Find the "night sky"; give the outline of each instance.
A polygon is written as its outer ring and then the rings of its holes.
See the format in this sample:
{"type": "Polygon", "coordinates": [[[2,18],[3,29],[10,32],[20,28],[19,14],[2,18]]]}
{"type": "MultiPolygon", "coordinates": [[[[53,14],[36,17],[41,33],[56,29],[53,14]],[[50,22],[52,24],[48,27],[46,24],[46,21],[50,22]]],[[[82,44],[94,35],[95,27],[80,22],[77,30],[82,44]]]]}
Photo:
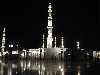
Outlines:
{"type": "MultiPolygon", "coordinates": [[[[65,41],[65,47],[72,47],[74,42],[78,40],[81,42],[81,47],[84,48],[100,48],[100,30],[99,26],[100,22],[100,1],[84,0],[50,0],[52,1],[53,9],[53,21],[54,31],[55,31],[53,35],[60,37],[61,37],[63,33],[65,41]]],[[[46,33],[47,20],[48,12],[48,6],[49,0],[29,0],[25,1],[17,0],[6,0],[8,1],[3,0],[3,2],[0,1],[0,37],[2,37],[3,24],[6,28],[6,37],[7,39],[6,43],[8,43],[13,42],[17,40],[20,44],[21,45],[26,48],[37,48],[41,46],[42,36],[43,33],[47,34],[46,33]]],[[[60,38],[58,38],[59,41],[60,38]]]]}

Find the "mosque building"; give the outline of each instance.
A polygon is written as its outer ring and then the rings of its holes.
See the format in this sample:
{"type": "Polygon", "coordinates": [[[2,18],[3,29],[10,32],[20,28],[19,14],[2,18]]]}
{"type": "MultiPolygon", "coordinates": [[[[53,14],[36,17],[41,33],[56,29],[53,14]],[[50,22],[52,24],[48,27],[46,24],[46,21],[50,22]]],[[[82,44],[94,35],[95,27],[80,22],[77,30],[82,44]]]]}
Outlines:
{"type": "MultiPolygon", "coordinates": [[[[24,58],[28,56],[30,57],[37,58],[41,58],[39,57],[44,58],[59,58],[57,59],[62,58],[64,58],[64,51],[66,51],[66,48],[64,48],[64,37],[61,37],[61,41],[60,39],[61,44],[60,47],[57,47],[56,37],[52,36],[53,32],[52,33],[53,28],[52,23],[53,18],[52,15],[52,5],[53,4],[49,3],[48,10],[48,23],[47,28],[48,32],[47,30],[46,44],[44,41],[45,41],[45,36],[43,33],[43,40],[42,47],[41,47],[37,49],[29,49],[27,50],[23,49],[22,52],[18,52],[18,50],[10,52],[12,53],[10,54],[16,54],[20,55],[24,58]]],[[[5,26],[3,32],[2,40],[1,53],[0,51],[1,54],[0,55],[3,56],[8,53],[9,54],[7,50],[5,53],[5,26]]],[[[10,48],[15,47],[13,45],[9,45],[10,48]]]]}
{"type": "MultiPolygon", "coordinates": [[[[45,58],[43,57],[49,58],[53,58],[51,57],[56,58],[64,58],[64,51],[66,51],[66,48],[64,48],[64,37],[61,37],[61,41],[60,39],[61,43],[60,47],[57,47],[56,37],[53,38],[52,33],[53,35],[52,29],[53,31],[52,20],[53,20],[52,13],[52,7],[51,3],[49,3],[48,10],[48,20],[47,31],[48,29],[47,33],[46,44],[44,41],[45,37],[44,39],[45,35],[43,33],[43,41],[42,48],[36,49],[29,49],[30,53],[34,52],[32,53],[36,55],[35,56],[37,55],[38,56],[41,54],[42,57],[45,58]],[[53,48],[53,44],[54,42],[54,46],[53,48]],[[45,46],[46,46],[46,47],[45,48],[45,46]]],[[[32,55],[31,53],[30,55],[32,55]]]]}

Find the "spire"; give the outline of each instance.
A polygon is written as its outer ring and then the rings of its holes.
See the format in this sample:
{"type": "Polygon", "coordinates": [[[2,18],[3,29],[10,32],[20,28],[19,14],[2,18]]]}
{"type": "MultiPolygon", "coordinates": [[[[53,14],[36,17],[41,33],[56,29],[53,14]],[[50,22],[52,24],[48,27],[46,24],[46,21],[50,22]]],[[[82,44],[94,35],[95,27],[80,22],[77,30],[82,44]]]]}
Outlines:
{"type": "Polygon", "coordinates": [[[44,48],[44,33],[43,36],[43,43],[42,48],[44,48]]]}
{"type": "Polygon", "coordinates": [[[52,40],[53,42],[52,33],[52,27],[53,29],[52,24],[52,11],[51,7],[52,9],[51,3],[49,3],[48,10],[48,26],[47,27],[48,31],[47,44],[47,48],[52,48],[52,40]]]}
{"type": "Polygon", "coordinates": [[[5,49],[5,27],[4,27],[2,39],[2,42],[1,51],[3,57],[3,53],[5,49]]]}
{"type": "Polygon", "coordinates": [[[64,37],[62,37],[61,42],[61,47],[64,48],[64,37]]]}
{"type": "Polygon", "coordinates": [[[48,10],[48,26],[52,26],[52,8],[51,3],[49,3],[48,10]]]}
{"type": "Polygon", "coordinates": [[[77,47],[79,50],[80,46],[80,42],[79,41],[75,42],[77,43],[77,47]]]}
{"type": "Polygon", "coordinates": [[[56,36],[55,38],[55,49],[56,47],[56,36]]]}
{"type": "Polygon", "coordinates": [[[52,13],[51,7],[52,9],[51,3],[49,3],[49,7],[47,8],[49,8],[48,13],[49,13],[49,17],[53,16],[52,15],[51,13],[52,13]]]}

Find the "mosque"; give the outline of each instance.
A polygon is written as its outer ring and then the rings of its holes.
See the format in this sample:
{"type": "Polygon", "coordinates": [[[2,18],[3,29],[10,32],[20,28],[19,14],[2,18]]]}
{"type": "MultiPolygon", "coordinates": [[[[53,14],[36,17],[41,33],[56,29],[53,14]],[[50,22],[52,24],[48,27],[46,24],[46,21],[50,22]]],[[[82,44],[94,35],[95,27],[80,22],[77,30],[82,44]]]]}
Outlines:
{"type": "MultiPolygon", "coordinates": [[[[45,37],[44,39],[45,35],[43,33],[43,39],[42,43],[43,41],[42,47],[41,47],[37,49],[27,49],[29,50],[24,49],[20,52],[17,50],[11,52],[11,54],[15,55],[19,55],[23,58],[26,58],[28,55],[28,57],[37,58],[41,58],[39,57],[44,58],[48,58],[46,59],[51,58],[58,58],[58,59],[62,58],[63,60],[64,56],[64,52],[66,51],[66,48],[64,48],[64,37],[61,37],[61,41],[60,39],[61,43],[60,47],[57,47],[56,37],[53,38],[52,33],[53,35],[52,29],[53,31],[52,20],[53,20],[52,15],[52,5],[53,4],[49,3],[48,10],[48,20],[47,31],[48,29],[47,33],[46,44],[44,41],[45,37]]],[[[5,51],[5,41],[6,43],[5,38],[5,29],[4,27],[3,34],[2,43],[0,55],[2,56],[6,56],[5,55],[10,53],[7,51],[5,51]]],[[[11,48],[15,47],[13,45],[9,45],[10,49],[11,48]]]]}
{"type": "MultiPolygon", "coordinates": [[[[52,5],[53,4],[49,3],[48,10],[48,18],[47,33],[47,37],[45,38],[45,37],[44,33],[43,36],[42,41],[43,39],[42,43],[42,47],[35,49],[24,49],[24,48],[20,50],[13,48],[16,47],[12,44],[9,45],[9,48],[10,50],[11,48],[10,53],[8,49],[7,51],[6,47],[5,43],[6,43],[5,26],[4,28],[2,38],[2,43],[1,48],[0,57],[5,57],[7,55],[12,55],[19,56],[21,58],[26,58],[28,57],[30,58],[41,59],[39,58],[44,59],[53,59],[51,58],[56,59],[64,59],[64,56],[67,55],[71,55],[71,50],[70,53],[66,54],[65,54],[67,50],[68,53],[68,48],[65,48],[64,45],[64,37],[61,37],[61,40],[58,40],[61,44],[61,46],[60,44],[58,48],[57,37],[56,39],[56,37],[51,34],[53,34],[52,30],[53,32],[53,27],[52,23],[53,19],[52,14],[52,5]],[[46,39],[46,41],[45,43],[45,39],[46,39]]],[[[99,57],[97,58],[100,58],[100,51],[96,52],[98,51],[93,51],[93,57],[95,58],[99,57]]],[[[78,40],[76,47],[77,45],[77,49],[82,51],[85,50],[80,48],[80,43],[78,40]]],[[[89,55],[88,53],[87,51],[87,55],[89,55]]]]}
{"type": "Polygon", "coordinates": [[[52,21],[54,19],[52,18],[52,6],[50,2],[48,7],[48,25],[47,25],[47,30],[49,31],[47,33],[46,43],[44,41],[45,38],[44,37],[46,36],[43,34],[43,44],[42,44],[42,48],[39,48],[39,49],[29,49],[29,51],[31,54],[28,55],[33,55],[34,56],[35,55],[36,56],[37,55],[38,58],[40,54],[42,58],[46,57],[45,58],[58,58],[59,59],[59,58],[64,58],[64,53],[66,51],[66,48],[64,48],[64,38],[62,36],[60,41],[61,41],[61,44],[60,47],[57,47],[56,37],[54,38],[53,37],[52,34],[54,33],[52,31],[53,30],[52,21]],[[53,47],[54,44],[54,47],[53,47]],[[45,46],[47,46],[45,47],[45,46]],[[33,53],[33,54],[32,54],[33,53]],[[35,54],[34,54],[35,53],[35,54]]]}

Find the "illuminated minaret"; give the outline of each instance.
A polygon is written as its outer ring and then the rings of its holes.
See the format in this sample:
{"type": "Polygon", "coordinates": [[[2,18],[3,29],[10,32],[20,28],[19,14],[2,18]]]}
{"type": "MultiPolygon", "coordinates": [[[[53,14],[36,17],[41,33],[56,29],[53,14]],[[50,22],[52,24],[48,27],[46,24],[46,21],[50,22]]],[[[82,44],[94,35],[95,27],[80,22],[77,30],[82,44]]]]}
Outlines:
{"type": "Polygon", "coordinates": [[[44,34],[43,37],[43,43],[42,48],[44,48],[44,34]]]}
{"type": "Polygon", "coordinates": [[[80,42],[78,40],[77,45],[78,50],[80,47],[80,42]]]}
{"type": "Polygon", "coordinates": [[[61,43],[61,47],[64,48],[64,38],[62,36],[61,43]]]}
{"type": "Polygon", "coordinates": [[[56,47],[56,36],[55,38],[55,49],[56,47]]]}
{"type": "Polygon", "coordinates": [[[47,44],[47,48],[52,48],[52,40],[53,42],[52,33],[52,27],[53,29],[52,24],[52,11],[51,7],[52,9],[51,3],[49,3],[48,12],[48,26],[47,27],[48,31],[47,44]]]}
{"type": "Polygon", "coordinates": [[[3,33],[2,44],[1,48],[2,56],[5,49],[5,29],[4,27],[3,33]]]}

